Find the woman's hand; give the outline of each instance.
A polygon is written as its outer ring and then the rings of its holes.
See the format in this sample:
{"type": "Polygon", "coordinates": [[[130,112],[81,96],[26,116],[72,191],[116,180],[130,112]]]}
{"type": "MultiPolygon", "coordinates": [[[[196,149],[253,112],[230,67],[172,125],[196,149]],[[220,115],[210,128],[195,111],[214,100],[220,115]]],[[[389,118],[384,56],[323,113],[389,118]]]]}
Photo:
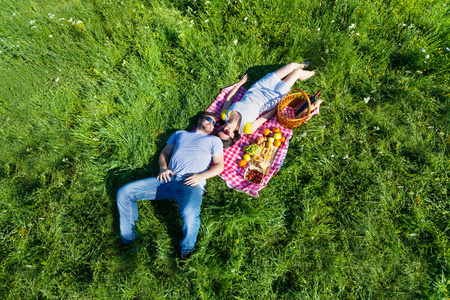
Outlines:
{"type": "Polygon", "coordinates": [[[244,74],[238,83],[239,86],[241,86],[245,84],[248,80],[248,75],[246,74],[244,74]]]}

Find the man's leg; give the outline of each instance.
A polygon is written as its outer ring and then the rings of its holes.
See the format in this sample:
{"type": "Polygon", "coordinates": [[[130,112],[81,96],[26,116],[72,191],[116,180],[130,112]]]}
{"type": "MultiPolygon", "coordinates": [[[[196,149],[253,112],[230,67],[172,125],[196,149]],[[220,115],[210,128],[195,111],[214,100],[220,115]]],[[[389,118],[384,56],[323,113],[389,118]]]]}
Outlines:
{"type": "Polygon", "coordinates": [[[136,222],[138,218],[138,209],[137,200],[160,200],[170,198],[166,188],[164,187],[164,183],[162,183],[154,177],[131,182],[121,187],[118,191],[116,199],[120,217],[120,230],[123,243],[131,243],[135,238],[134,230],[136,222]]]}
{"type": "Polygon", "coordinates": [[[182,181],[179,181],[179,185],[174,191],[174,197],[178,204],[180,214],[182,221],[182,227],[183,237],[180,242],[181,253],[185,255],[191,252],[196,244],[197,236],[200,226],[200,209],[202,201],[202,190],[199,185],[193,186],[185,186],[182,181]]]}

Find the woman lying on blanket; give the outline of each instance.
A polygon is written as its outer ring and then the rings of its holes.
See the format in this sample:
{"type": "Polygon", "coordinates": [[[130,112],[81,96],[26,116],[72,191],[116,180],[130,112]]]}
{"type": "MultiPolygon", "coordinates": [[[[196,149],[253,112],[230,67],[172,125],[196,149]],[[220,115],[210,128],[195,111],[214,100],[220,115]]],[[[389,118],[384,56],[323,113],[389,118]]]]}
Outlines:
{"type": "MultiPolygon", "coordinates": [[[[288,92],[297,80],[306,80],[314,75],[316,70],[310,71],[302,70],[309,64],[290,63],[272,73],[267,74],[266,76],[258,81],[246,92],[241,101],[231,104],[233,96],[242,85],[246,83],[248,76],[244,75],[227,96],[223,109],[222,116],[225,120],[225,124],[217,131],[217,136],[222,140],[224,148],[228,148],[234,145],[234,143],[240,139],[242,133],[250,134],[256,131],[261,125],[272,117],[277,111],[277,105],[288,92]],[[267,113],[258,118],[263,112],[267,113]]],[[[312,109],[321,103],[321,100],[317,100],[313,105],[312,109]]]]}

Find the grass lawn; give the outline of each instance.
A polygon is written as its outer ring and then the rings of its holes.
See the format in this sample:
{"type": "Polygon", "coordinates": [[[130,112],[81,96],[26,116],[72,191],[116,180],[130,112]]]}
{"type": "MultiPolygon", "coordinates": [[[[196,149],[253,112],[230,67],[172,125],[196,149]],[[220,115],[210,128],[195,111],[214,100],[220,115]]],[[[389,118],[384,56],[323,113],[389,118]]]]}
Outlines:
{"type": "Polygon", "coordinates": [[[0,299],[450,299],[450,205],[449,199],[450,149],[450,4],[444,0],[388,0],[283,1],[113,0],[0,1],[0,299]],[[234,84],[245,72],[251,76],[247,88],[261,77],[287,63],[310,60],[312,69],[323,66],[323,70],[312,78],[294,86],[311,94],[321,89],[323,101],[319,115],[294,130],[287,157],[280,171],[255,198],[231,189],[218,176],[209,180],[202,203],[201,226],[195,253],[183,266],[177,257],[182,228],[175,201],[140,202],[139,238],[131,247],[121,247],[115,194],[120,185],[159,173],[157,157],[170,135],[178,129],[192,130],[199,112],[204,111],[223,88],[234,84]]]}

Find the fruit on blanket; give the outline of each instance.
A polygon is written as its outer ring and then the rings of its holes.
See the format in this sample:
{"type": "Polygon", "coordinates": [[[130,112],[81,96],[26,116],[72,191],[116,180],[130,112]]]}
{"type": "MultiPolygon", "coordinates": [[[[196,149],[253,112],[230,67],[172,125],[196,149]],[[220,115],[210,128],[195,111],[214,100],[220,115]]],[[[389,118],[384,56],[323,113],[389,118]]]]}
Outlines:
{"type": "Polygon", "coordinates": [[[281,133],[277,132],[279,133],[274,133],[273,138],[276,140],[280,140],[282,136],[281,133]]]}
{"type": "Polygon", "coordinates": [[[281,131],[279,127],[275,127],[271,130],[275,133],[279,133],[281,131]]]}
{"type": "Polygon", "coordinates": [[[249,169],[245,174],[245,179],[253,183],[260,184],[262,181],[263,177],[263,173],[257,170],[253,170],[249,169]]]}
{"type": "Polygon", "coordinates": [[[220,117],[224,122],[226,119],[226,115],[228,111],[229,110],[223,110],[221,114],[220,113],[220,117]]]}
{"type": "Polygon", "coordinates": [[[269,137],[271,138],[268,138],[268,142],[273,143],[275,139],[273,137],[269,137]]]}
{"type": "Polygon", "coordinates": [[[271,130],[266,128],[265,130],[264,128],[263,135],[266,136],[267,136],[271,134],[273,132],[271,130]]]}
{"type": "Polygon", "coordinates": [[[254,144],[251,144],[244,147],[244,152],[245,152],[250,155],[254,155],[259,152],[260,148],[258,145],[254,144]]]}
{"type": "Polygon", "coordinates": [[[243,159],[239,161],[238,164],[240,167],[245,167],[247,165],[247,161],[246,161],[243,159]]]}
{"type": "Polygon", "coordinates": [[[284,143],[286,139],[285,138],[283,135],[280,139],[280,142],[283,143],[284,143]]]}
{"type": "Polygon", "coordinates": [[[252,128],[252,124],[251,122],[247,122],[244,126],[243,131],[244,134],[252,134],[253,132],[252,128]]]}
{"type": "Polygon", "coordinates": [[[248,154],[244,154],[243,159],[243,160],[247,161],[247,162],[251,160],[251,156],[248,154]]]}
{"type": "Polygon", "coordinates": [[[273,142],[269,142],[269,140],[266,144],[266,148],[270,148],[275,144],[273,142]]]}
{"type": "Polygon", "coordinates": [[[279,140],[275,140],[273,144],[274,146],[279,147],[281,145],[281,141],[279,140]]]}

